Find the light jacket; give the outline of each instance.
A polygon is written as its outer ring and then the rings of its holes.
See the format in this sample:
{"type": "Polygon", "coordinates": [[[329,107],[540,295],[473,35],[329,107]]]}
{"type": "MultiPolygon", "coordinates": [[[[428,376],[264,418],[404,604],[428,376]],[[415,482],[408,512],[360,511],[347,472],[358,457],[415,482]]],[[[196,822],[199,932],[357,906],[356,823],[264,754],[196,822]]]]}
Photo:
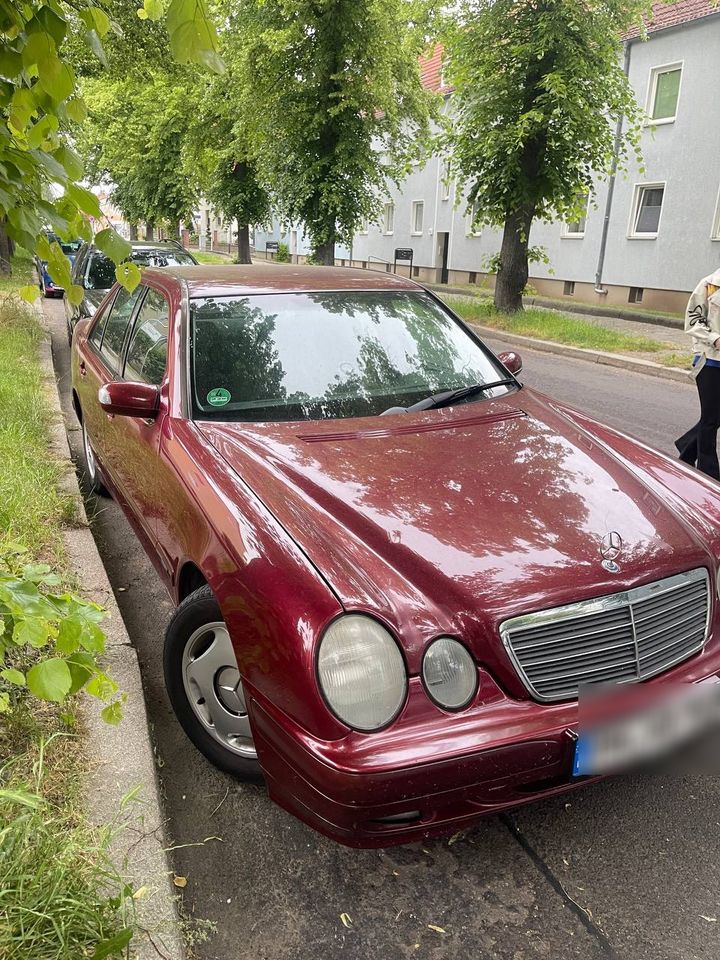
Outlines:
{"type": "Polygon", "coordinates": [[[720,361],[720,349],[715,349],[714,342],[720,338],[720,269],[701,281],[693,292],[688,303],[685,319],[685,332],[692,336],[694,354],[704,355],[709,359],[720,361]]]}

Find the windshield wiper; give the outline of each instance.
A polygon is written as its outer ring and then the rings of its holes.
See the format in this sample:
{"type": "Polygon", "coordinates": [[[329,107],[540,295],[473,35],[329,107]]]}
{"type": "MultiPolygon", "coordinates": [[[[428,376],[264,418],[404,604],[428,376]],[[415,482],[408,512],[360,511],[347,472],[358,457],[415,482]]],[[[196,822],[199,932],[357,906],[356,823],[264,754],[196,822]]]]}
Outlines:
{"type": "Polygon", "coordinates": [[[414,412],[444,407],[469,398],[475,395],[496,387],[508,385],[519,385],[515,379],[506,378],[487,383],[475,384],[438,393],[427,397],[407,407],[391,407],[380,415],[403,412],[414,412]]]}

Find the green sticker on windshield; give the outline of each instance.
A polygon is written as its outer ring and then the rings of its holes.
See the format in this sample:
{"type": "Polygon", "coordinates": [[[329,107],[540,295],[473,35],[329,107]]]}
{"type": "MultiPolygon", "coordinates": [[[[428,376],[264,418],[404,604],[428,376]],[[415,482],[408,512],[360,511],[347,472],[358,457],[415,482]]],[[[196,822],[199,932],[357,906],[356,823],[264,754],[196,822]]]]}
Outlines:
{"type": "Polygon", "coordinates": [[[223,388],[215,388],[208,393],[207,398],[208,405],[209,404],[216,407],[225,406],[231,399],[231,395],[229,391],[223,388]]]}

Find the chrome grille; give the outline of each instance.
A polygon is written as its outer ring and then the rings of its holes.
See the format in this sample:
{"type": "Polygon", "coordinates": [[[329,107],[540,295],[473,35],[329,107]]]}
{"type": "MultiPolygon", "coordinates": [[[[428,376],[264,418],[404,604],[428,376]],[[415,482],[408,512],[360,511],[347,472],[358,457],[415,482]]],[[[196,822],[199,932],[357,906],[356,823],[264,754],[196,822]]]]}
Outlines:
{"type": "Polygon", "coordinates": [[[501,624],[500,631],[503,642],[523,682],[535,699],[542,701],[557,701],[577,698],[580,685],[593,683],[628,682],[643,680],[667,670],[702,649],[706,641],[710,611],[708,572],[704,567],[650,584],[608,596],[513,618],[501,624]]]}

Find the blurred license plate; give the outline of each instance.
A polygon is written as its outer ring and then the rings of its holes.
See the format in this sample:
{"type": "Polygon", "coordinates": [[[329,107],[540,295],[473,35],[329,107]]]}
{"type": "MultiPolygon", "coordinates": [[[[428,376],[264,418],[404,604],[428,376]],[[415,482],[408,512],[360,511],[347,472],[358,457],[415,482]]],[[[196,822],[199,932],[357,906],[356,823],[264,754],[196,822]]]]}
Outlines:
{"type": "Polygon", "coordinates": [[[589,690],[579,698],[579,725],[574,757],[573,776],[599,775],[622,772],[638,768],[650,768],[669,760],[677,764],[680,754],[692,747],[694,751],[683,756],[680,766],[687,772],[709,772],[708,763],[717,769],[717,734],[720,727],[720,681],[716,676],[697,684],[665,685],[652,688],[634,685],[612,688],[603,692],[589,690]]]}

